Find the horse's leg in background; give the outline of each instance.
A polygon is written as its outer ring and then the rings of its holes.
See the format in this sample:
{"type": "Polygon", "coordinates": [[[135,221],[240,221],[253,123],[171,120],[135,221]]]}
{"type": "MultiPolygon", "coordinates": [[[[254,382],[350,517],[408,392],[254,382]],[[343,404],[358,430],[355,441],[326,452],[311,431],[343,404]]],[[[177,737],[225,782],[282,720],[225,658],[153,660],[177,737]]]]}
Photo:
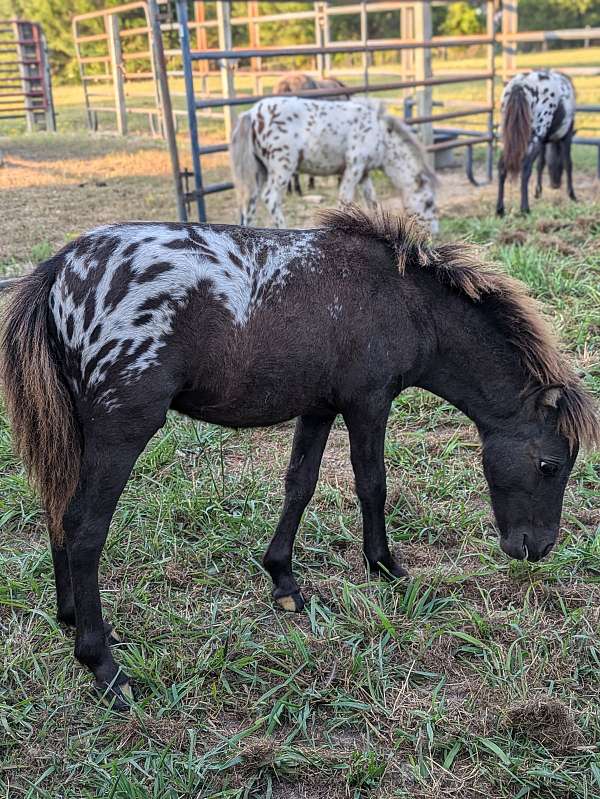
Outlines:
{"type": "Polygon", "coordinates": [[[116,505],[135,462],[149,439],[165,420],[166,407],[156,424],[150,424],[148,417],[141,416],[142,424],[132,424],[131,418],[119,417],[116,411],[83,427],[84,450],[78,487],[66,511],[63,522],[73,593],[76,624],[75,657],[92,671],[95,677],[95,687],[114,703],[113,709],[126,709],[130,692],[126,675],[120,671],[112,656],[106,638],[98,584],[98,567],[101,554],[116,505]]]}
{"type": "Polygon", "coordinates": [[[542,183],[543,171],[545,167],[546,161],[546,148],[543,144],[541,150],[537,163],[537,179],[534,197],[535,196],[536,200],[542,196],[542,190],[543,188],[542,183]]]}
{"type": "Polygon", "coordinates": [[[395,561],[390,552],[385,527],[386,478],[384,460],[384,447],[386,426],[391,404],[387,398],[378,398],[377,401],[356,406],[343,415],[349,432],[352,465],[354,470],[357,494],[360,502],[363,520],[363,540],[364,554],[370,570],[388,577],[407,577],[407,571],[395,561]]]}
{"type": "Polygon", "coordinates": [[[284,507],[274,535],[264,557],[263,562],[274,583],[273,597],[285,610],[300,611],[305,605],[292,571],[292,553],[294,540],[302,514],[313,495],[317,480],[322,456],[333,421],[335,417],[301,416],[297,421],[290,461],[286,475],[284,507]]]}
{"type": "Polygon", "coordinates": [[[572,124],[568,133],[560,142],[566,174],[568,195],[570,199],[577,202],[577,198],[574,192],[572,174],[572,162],[571,151],[572,141],[574,134],[574,129],[572,124]]]}
{"type": "Polygon", "coordinates": [[[362,162],[351,163],[349,158],[340,184],[338,197],[341,204],[351,203],[355,197],[356,188],[361,180],[365,170],[365,164],[362,162]]]}
{"type": "Polygon", "coordinates": [[[505,211],[504,200],[504,191],[507,174],[507,171],[504,162],[503,156],[501,155],[498,161],[498,191],[496,209],[496,214],[499,216],[504,216],[505,211]]]}
{"type": "Polygon", "coordinates": [[[528,186],[534,163],[544,145],[538,141],[535,141],[530,143],[523,161],[521,169],[521,202],[520,207],[521,213],[529,213],[528,186]]]}
{"type": "Polygon", "coordinates": [[[293,173],[287,169],[276,172],[270,171],[262,193],[262,198],[270,215],[275,227],[280,228],[285,227],[285,220],[282,209],[284,195],[287,186],[291,178],[293,173]]]}
{"type": "Polygon", "coordinates": [[[259,172],[256,183],[249,192],[242,210],[240,224],[244,226],[252,226],[256,215],[256,210],[258,198],[261,190],[264,185],[265,181],[263,173],[259,172]]]}
{"type": "Polygon", "coordinates": [[[303,194],[298,171],[296,172],[293,179],[294,183],[294,191],[299,197],[303,196],[303,194]]]}
{"type": "Polygon", "coordinates": [[[371,178],[367,173],[360,182],[360,187],[364,198],[367,205],[370,209],[374,208],[376,204],[376,195],[374,187],[371,178]]]}
{"type": "Polygon", "coordinates": [[[310,175],[308,179],[308,189],[312,191],[313,190],[315,189],[315,179],[313,175],[310,175]]]}

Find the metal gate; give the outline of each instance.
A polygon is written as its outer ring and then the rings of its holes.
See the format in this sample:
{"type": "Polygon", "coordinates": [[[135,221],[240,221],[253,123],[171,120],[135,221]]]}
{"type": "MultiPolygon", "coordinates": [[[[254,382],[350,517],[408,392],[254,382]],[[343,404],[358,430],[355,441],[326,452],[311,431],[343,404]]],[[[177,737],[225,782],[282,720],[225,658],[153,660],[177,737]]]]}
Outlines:
{"type": "MultiPolygon", "coordinates": [[[[388,0],[384,2],[363,2],[340,6],[330,6],[325,2],[314,2],[312,10],[259,16],[257,3],[248,3],[254,12],[241,18],[231,18],[231,2],[216,0],[217,16],[216,24],[219,30],[219,49],[192,49],[191,32],[196,31],[197,42],[201,42],[200,32],[207,26],[196,15],[193,22],[189,21],[187,0],[176,0],[186,94],[194,187],[185,193],[186,205],[195,203],[199,220],[207,221],[205,196],[234,188],[231,182],[207,184],[203,181],[202,156],[228,151],[234,108],[250,104],[273,94],[235,95],[232,64],[241,59],[248,59],[256,70],[255,77],[261,77],[263,60],[289,56],[310,56],[316,59],[318,71],[323,74],[335,54],[362,54],[363,83],[335,90],[323,89],[298,93],[302,97],[326,97],[384,92],[409,89],[416,90],[417,115],[409,118],[410,124],[419,126],[424,144],[431,153],[463,147],[467,150],[466,169],[470,179],[474,184],[472,151],[474,146],[482,144],[487,147],[486,168],[487,180],[492,176],[494,130],[495,34],[494,17],[496,0],[486,0],[486,33],[467,36],[432,36],[431,0],[388,0]],[[315,45],[289,45],[285,47],[268,47],[232,48],[232,24],[248,24],[251,33],[250,41],[257,41],[256,31],[262,22],[313,18],[315,27],[315,45]],[[433,48],[465,47],[471,45],[486,46],[486,71],[436,76],[432,75],[431,56],[433,48]],[[432,114],[432,87],[469,82],[484,81],[486,86],[486,104],[460,110],[432,114]],[[401,10],[402,36],[376,40],[368,39],[368,14],[384,10],[401,10]],[[374,83],[370,68],[371,54],[397,51],[402,54],[402,79],[374,83]],[[225,110],[226,142],[202,145],[198,112],[221,107],[225,110]],[[196,71],[193,65],[218,63],[224,92],[221,97],[199,98],[195,88],[196,71]],[[335,14],[359,14],[361,42],[336,42],[331,40],[329,20],[335,14]],[[437,122],[484,114],[486,121],[484,130],[437,127],[437,122]]],[[[336,76],[336,70],[328,69],[328,76],[336,76]]]]}
{"type": "Polygon", "coordinates": [[[0,20],[0,121],[25,118],[28,132],[38,129],[55,131],[56,127],[46,43],[41,26],[36,23],[24,20],[8,20],[0,20]]]}

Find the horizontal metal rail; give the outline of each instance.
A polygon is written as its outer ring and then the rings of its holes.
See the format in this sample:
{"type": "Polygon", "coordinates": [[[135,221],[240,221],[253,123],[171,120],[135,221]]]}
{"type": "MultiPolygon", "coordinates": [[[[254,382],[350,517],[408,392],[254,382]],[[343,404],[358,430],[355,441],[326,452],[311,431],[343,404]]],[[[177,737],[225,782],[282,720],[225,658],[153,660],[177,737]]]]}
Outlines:
{"type": "MultiPolygon", "coordinates": [[[[422,80],[404,81],[382,84],[371,84],[367,87],[363,86],[353,87],[349,86],[337,89],[318,89],[299,92],[295,95],[305,99],[314,99],[345,95],[351,95],[363,93],[368,89],[368,93],[407,88],[416,88],[424,86],[432,86],[466,82],[489,79],[492,77],[492,73],[476,73],[475,75],[429,78],[422,80]]],[[[213,107],[234,106],[251,104],[263,99],[282,97],[290,97],[290,94],[273,94],[249,95],[243,97],[197,100],[195,104],[197,109],[213,107]]]]}
{"type": "Polygon", "coordinates": [[[465,46],[471,44],[492,44],[495,40],[486,36],[463,37],[457,37],[434,37],[429,40],[416,41],[403,39],[396,39],[393,44],[354,43],[343,45],[314,46],[302,45],[291,45],[285,48],[272,47],[256,48],[234,48],[230,50],[216,50],[190,51],[191,61],[209,61],[217,59],[237,59],[257,57],[267,57],[329,55],[353,53],[374,53],[400,50],[425,49],[440,47],[465,46]]]}

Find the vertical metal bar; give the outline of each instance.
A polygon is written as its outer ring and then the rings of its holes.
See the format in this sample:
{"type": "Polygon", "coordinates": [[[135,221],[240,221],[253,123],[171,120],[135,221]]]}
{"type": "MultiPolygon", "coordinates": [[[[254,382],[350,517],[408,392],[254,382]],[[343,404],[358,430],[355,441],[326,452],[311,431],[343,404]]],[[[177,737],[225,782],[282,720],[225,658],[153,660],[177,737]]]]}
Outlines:
{"type": "Polygon", "coordinates": [[[72,22],[72,32],[75,48],[76,56],[78,63],[79,70],[84,96],[84,101],[88,126],[90,130],[94,129],[92,113],[88,89],[88,83],[85,79],[85,64],[81,62],[82,55],[79,41],[78,24],[77,20],[75,17],[72,22]]]}
{"type": "Polygon", "coordinates": [[[516,41],[510,39],[510,34],[515,34],[518,30],[518,0],[505,0],[502,9],[502,48],[503,52],[502,69],[502,74],[504,82],[508,81],[516,70],[517,64],[517,51],[518,45],[516,41]]]}
{"type": "MultiPolygon", "coordinates": [[[[330,22],[327,5],[327,2],[314,2],[315,18],[315,38],[316,46],[321,47],[329,46],[330,42],[330,22]]],[[[317,68],[321,78],[325,77],[326,74],[330,74],[331,70],[331,55],[327,54],[319,54],[316,56],[317,68]]]]}
{"type": "Polygon", "coordinates": [[[486,167],[487,179],[491,182],[493,175],[494,145],[493,137],[494,133],[495,86],[495,65],[496,37],[495,14],[496,4],[495,0],[487,0],[486,9],[486,24],[487,36],[492,39],[492,43],[487,45],[488,53],[487,64],[488,70],[493,76],[488,80],[487,93],[487,102],[491,109],[487,116],[487,133],[491,140],[487,145],[486,162],[486,167]]]}
{"type": "MultiPolygon", "coordinates": [[[[249,38],[250,48],[257,49],[260,47],[260,23],[253,20],[259,16],[259,5],[257,0],[249,0],[248,5],[248,15],[251,19],[248,26],[249,30],[249,38]]],[[[262,60],[259,56],[250,59],[251,68],[253,75],[254,91],[257,95],[261,93],[261,84],[259,74],[262,69],[262,60]]]]}
{"type": "Polygon", "coordinates": [[[41,66],[41,70],[43,77],[44,90],[46,101],[46,108],[45,112],[46,118],[46,130],[52,132],[56,132],[56,119],[53,99],[50,68],[47,43],[45,35],[41,32],[41,52],[43,62],[41,66]]]}
{"type": "Polygon", "coordinates": [[[366,89],[366,94],[368,94],[369,76],[369,61],[370,55],[367,51],[368,33],[368,20],[367,5],[365,0],[362,0],[360,8],[360,24],[361,40],[365,49],[362,55],[364,82],[366,89]]]}
{"type": "Polygon", "coordinates": [[[188,24],[187,0],[177,0],[177,13],[180,32],[180,41],[181,45],[189,129],[190,133],[191,150],[198,217],[200,222],[206,222],[206,210],[203,192],[202,178],[199,148],[199,136],[195,105],[195,99],[188,24]]]}
{"type": "Polygon", "coordinates": [[[119,22],[117,14],[108,14],[105,19],[106,30],[108,37],[109,52],[114,92],[117,124],[117,128],[120,135],[127,135],[127,120],[126,105],[123,76],[123,66],[121,46],[119,31],[119,22]]]}
{"type": "Polygon", "coordinates": [[[187,221],[187,215],[183,193],[179,159],[167,73],[162,38],[157,0],[148,0],[147,12],[149,19],[149,35],[153,44],[153,52],[155,60],[155,66],[160,96],[160,107],[162,111],[163,130],[167,140],[175,189],[178,219],[182,222],[187,221]]]}
{"type": "MultiPolygon", "coordinates": [[[[153,130],[153,125],[152,114],[149,114],[149,124],[152,134],[160,136],[162,138],[166,138],[166,131],[163,123],[165,118],[164,110],[162,104],[163,93],[161,89],[157,71],[158,67],[158,59],[157,48],[159,40],[162,51],[162,34],[157,38],[154,34],[153,24],[150,17],[150,1],[142,9],[144,14],[148,36],[148,49],[150,53],[150,67],[152,75],[152,85],[158,122],[157,126],[158,130],[153,130]]],[[[158,29],[160,32],[160,20],[158,7],[154,5],[158,29]]],[[[164,62],[164,50],[163,52],[163,64],[164,62]]]]}
{"type": "MultiPolygon", "coordinates": [[[[415,4],[414,15],[414,36],[417,41],[431,41],[432,27],[431,6],[429,0],[422,0],[415,4]]],[[[419,47],[415,55],[415,80],[425,80],[432,77],[431,56],[431,47],[419,47]]],[[[432,86],[423,86],[416,92],[418,112],[418,116],[432,116],[432,86]]],[[[433,123],[424,123],[420,128],[423,144],[427,147],[433,144],[433,123]]],[[[428,153],[428,160],[433,163],[433,153],[428,153]]]]}
{"type": "MultiPolygon", "coordinates": [[[[219,41],[219,49],[228,51],[233,50],[231,20],[231,3],[227,0],[217,0],[217,17],[219,41]]],[[[222,89],[222,94],[225,99],[231,99],[235,97],[234,78],[233,73],[234,65],[231,59],[222,59],[220,65],[222,89]]],[[[232,106],[224,106],[225,139],[230,141],[235,121],[235,114],[232,106]]]]}
{"type": "Polygon", "coordinates": [[[19,64],[19,71],[24,101],[27,130],[30,134],[35,128],[35,115],[32,109],[32,99],[29,93],[30,87],[29,76],[27,72],[26,57],[25,46],[21,43],[28,38],[23,30],[24,24],[16,20],[12,23],[14,38],[15,36],[17,51],[17,56],[19,64]]]}

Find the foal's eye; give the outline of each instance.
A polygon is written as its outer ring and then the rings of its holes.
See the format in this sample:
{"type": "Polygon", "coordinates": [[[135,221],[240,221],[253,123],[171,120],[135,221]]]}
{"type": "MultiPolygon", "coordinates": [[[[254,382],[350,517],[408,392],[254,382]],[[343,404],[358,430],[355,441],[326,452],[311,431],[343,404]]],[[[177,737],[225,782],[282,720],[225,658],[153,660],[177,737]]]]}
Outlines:
{"type": "Polygon", "coordinates": [[[555,474],[559,468],[559,464],[552,462],[540,460],[539,465],[539,469],[543,476],[549,476],[555,474]]]}
{"type": "Polygon", "coordinates": [[[428,200],[425,204],[425,210],[430,210],[434,205],[434,201],[432,200],[428,200]]]}

